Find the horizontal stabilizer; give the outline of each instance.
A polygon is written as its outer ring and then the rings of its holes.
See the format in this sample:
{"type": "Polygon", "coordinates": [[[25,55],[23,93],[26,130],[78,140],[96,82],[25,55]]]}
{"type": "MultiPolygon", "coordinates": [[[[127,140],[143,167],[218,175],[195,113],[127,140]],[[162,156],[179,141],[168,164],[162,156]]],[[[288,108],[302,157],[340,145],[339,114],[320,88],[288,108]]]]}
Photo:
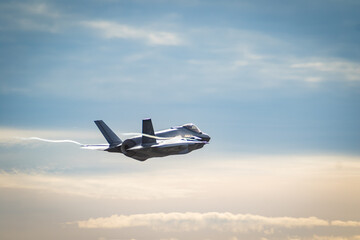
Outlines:
{"type": "Polygon", "coordinates": [[[95,120],[97,121],[94,121],[97,126],[107,141],[110,145],[110,147],[116,146],[122,143],[121,139],[106,125],[104,121],[100,120],[95,120]]]}
{"type": "Polygon", "coordinates": [[[142,128],[142,132],[144,135],[142,137],[142,144],[151,144],[156,143],[156,138],[145,136],[148,135],[154,136],[155,135],[151,119],[144,119],[143,122],[142,128]]]}

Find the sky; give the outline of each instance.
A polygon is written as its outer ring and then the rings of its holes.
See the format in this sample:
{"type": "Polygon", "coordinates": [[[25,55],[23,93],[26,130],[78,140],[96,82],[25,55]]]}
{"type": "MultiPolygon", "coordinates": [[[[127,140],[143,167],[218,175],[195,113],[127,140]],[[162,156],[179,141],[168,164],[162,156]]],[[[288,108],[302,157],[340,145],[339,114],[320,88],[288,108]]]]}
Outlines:
{"type": "Polygon", "coordinates": [[[360,2],[354,0],[254,1],[187,1],[165,0],[11,1],[3,0],[0,6],[0,239],[55,239],[136,240],[147,239],[176,240],[186,239],[227,240],[251,239],[266,240],[277,239],[360,240],[360,214],[357,210],[360,196],[360,2]],[[69,139],[83,143],[95,144],[106,142],[92,121],[102,118],[123,140],[127,138],[123,133],[141,131],[141,119],[151,117],[156,131],[191,122],[211,136],[211,142],[202,149],[186,155],[154,158],[142,163],[118,154],[82,149],[71,143],[49,143],[25,140],[20,138],[69,139]]]}

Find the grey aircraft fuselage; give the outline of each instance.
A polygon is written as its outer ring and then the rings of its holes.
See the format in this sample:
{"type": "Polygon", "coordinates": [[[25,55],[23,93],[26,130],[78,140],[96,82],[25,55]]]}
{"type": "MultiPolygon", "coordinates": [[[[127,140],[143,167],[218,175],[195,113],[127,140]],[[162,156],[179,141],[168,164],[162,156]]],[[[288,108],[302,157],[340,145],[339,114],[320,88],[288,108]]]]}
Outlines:
{"type": "Polygon", "coordinates": [[[102,120],[94,121],[108,142],[109,143],[109,147],[103,150],[110,152],[117,152],[140,161],[144,161],[149,158],[156,157],[162,157],[170,155],[185,154],[197,149],[201,148],[210,141],[210,136],[202,132],[193,124],[187,124],[160,131],[154,132],[151,119],[143,119],[143,125],[142,134],[122,141],[102,120]]]}

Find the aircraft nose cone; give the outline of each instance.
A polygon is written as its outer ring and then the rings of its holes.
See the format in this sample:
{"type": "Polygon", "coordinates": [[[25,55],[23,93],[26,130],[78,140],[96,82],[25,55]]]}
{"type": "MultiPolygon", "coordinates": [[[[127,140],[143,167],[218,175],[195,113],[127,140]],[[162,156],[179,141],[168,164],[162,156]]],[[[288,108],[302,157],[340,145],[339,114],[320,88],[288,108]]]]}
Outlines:
{"type": "Polygon", "coordinates": [[[209,142],[211,138],[211,137],[207,135],[204,135],[201,137],[203,141],[205,141],[209,142]]]}

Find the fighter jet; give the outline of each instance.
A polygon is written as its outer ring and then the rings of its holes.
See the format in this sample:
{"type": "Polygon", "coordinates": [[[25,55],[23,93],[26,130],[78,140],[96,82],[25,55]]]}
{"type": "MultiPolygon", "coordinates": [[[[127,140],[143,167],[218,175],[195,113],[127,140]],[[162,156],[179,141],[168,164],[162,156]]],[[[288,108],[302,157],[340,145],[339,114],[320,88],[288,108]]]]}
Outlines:
{"type": "Polygon", "coordinates": [[[210,136],[203,132],[197,127],[191,123],[173,127],[162,131],[154,132],[154,131],[151,119],[144,119],[142,123],[142,134],[138,134],[138,135],[123,141],[101,120],[94,121],[97,126],[109,144],[103,151],[122,153],[127,156],[140,161],[144,161],[153,157],[162,157],[170,155],[185,154],[201,148],[210,141],[210,136]]]}

